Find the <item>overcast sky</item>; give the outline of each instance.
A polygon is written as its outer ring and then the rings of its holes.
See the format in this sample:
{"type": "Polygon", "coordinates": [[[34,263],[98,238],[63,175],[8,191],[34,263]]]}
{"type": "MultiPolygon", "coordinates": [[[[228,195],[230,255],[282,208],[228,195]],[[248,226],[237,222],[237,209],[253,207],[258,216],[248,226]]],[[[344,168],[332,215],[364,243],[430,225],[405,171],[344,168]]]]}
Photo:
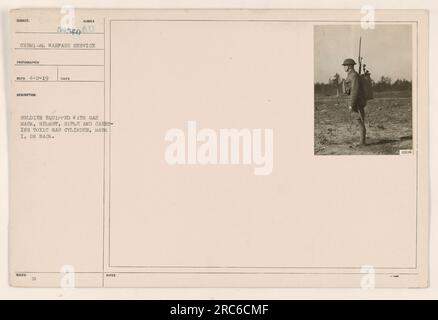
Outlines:
{"type": "Polygon", "coordinates": [[[315,26],[315,32],[314,37],[315,45],[315,82],[322,82],[327,83],[329,78],[338,73],[345,79],[345,73],[341,65],[345,58],[352,58],[357,62],[359,42],[359,37],[362,37],[362,47],[361,54],[368,70],[370,70],[372,79],[377,81],[382,75],[391,77],[394,82],[397,79],[403,79],[412,80],[412,26],[404,24],[394,24],[388,25],[376,24],[374,30],[369,29],[364,31],[359,25],[343,25],[315,26]]]}

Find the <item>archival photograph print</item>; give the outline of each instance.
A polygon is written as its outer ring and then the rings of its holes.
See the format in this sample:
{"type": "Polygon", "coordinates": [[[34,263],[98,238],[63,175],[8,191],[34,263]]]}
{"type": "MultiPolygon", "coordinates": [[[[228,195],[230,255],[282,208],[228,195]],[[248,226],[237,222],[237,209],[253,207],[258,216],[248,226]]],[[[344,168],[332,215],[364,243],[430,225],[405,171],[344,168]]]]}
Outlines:
{"type": "Polygon", "coordinates": [[[413,116],[412,95],[412,75],[413,63],[412,26],[408,24],[380,24],[376,23],[373,28],[363,28],[360,24],[352,25],[333,25],[315,26],[314,31],[314,155],[389,155],[412,154],[413,144],[412,120],[413,116]]]}

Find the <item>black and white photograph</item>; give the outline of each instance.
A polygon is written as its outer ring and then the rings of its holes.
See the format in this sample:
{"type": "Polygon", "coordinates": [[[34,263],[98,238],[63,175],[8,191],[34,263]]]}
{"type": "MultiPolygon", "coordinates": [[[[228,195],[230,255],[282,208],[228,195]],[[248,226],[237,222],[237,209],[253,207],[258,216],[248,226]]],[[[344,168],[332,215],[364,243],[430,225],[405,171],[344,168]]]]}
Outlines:
{"type": "Polygon", "coordinates": [[[350,25],[322,25],[314,27],[314,155],[388,155],[411,154],[413,147],[413,108],[412,91],[413,69],[413,47],[412,26],[408,24],[383,24],[377,23],[366,28],[360,24],[350,25]]]}

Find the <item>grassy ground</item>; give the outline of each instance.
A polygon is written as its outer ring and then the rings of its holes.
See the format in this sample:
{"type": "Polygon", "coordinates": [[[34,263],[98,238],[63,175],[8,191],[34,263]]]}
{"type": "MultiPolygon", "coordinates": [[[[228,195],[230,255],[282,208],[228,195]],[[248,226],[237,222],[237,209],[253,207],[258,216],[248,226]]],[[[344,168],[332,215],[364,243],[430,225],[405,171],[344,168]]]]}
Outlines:
{"type": "Polygon", "coordinates": [[[354,146],[355,143],[359,142],[359,128],[349,111],[347,105],[347,97],[323,96],[315,96],[315,115],[314,148],[315,154],[327,155],[334,154],[342,155],[357,154],[399,154],[399,150],[406,150],[412,149],[412,100],[410,92],[405,91],[403,92],[389,92],[375,93],[374,100],[369,100],[365,110],[366,114],[367,142],[367,146],[354,146]]]}

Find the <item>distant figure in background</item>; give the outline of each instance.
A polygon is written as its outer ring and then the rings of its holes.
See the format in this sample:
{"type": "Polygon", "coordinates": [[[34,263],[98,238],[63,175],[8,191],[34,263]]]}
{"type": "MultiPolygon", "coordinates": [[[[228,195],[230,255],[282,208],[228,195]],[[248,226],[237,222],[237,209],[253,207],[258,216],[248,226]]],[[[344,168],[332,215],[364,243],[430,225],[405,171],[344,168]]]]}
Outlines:
{"type": "Polygon", "coordinates": [[[359,145],[366,145],[366,138],[365,115],[365,108],[367,100],[366,101],[361,83],[359,74],[355,71],[354,67],[356,63],[353,59],[349,58],[345,59],[343,63],[344,69],[347,73],[347,77],[345,81],[345,94],[350,95],[349,104],[349,109],[355,117],[359,126],[360,136],[360,141],[359,145]]]}
{"type": "Polygon", "coordinates": [[[337,73],[336,73],[331,80],[332,84],[336,87],[336,96],[339,97],[340,95],[340,75],[337,73]]]}

